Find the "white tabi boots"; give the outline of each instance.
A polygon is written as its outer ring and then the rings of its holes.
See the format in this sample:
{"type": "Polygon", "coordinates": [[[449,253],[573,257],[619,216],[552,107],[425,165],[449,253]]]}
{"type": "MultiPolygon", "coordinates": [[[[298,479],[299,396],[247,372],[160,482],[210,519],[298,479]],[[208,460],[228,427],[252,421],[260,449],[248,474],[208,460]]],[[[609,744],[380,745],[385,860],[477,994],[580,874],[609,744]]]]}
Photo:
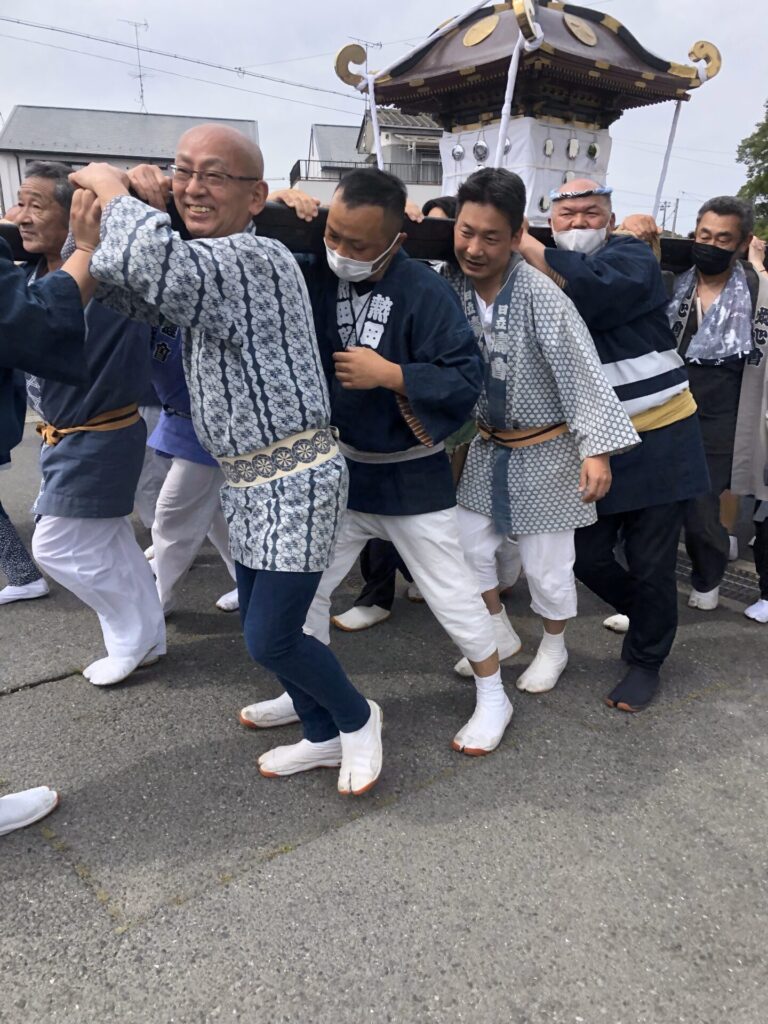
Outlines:
{"type": "Polygon", "coordinates": [[[342,748],[339,736],[323,742],[314,742],[304,739],[295,744],[276,747],[260,756],[258,760],[258,767],[261,774],[269,778],[283,777],[310,770],[322,768],[339,768],[342,758],[342,748]]]}
{"type": "Polygon", "coordinates": [[[287,692],[283,692],[279,697],[271,700],[263,701],[244,707],[239,714],[239,723],[249,728],[271,728],[299,722],[299,717],[296,712],[291,698],[287,692]]]}
{"type": "Polygon", "coordinates": [[[476,705],[474,713],[468,722],[456,735],[452,743],[452,748],[469,756],[479,757],[489,754],[498,746],[513,715],[513,707],[507,696],[502,683],[499,670],[491,677],[475,677],[476,687],[476,705]]]}
{"type": "Polygon", "coordinates": [[[345,613],[331,617],[331,623],[340,630],[348,632],[354,632],[367,629],[387,620],[392,615],[390,611],[379,606],[369,606],[355,605],[345,613]]]}
{"type": "Polygon", "coordinates": [[[534,693],[542,693],[553,689],[568,664],[568,654],[565,645],[564,633],[558,634],[552,634],[544,633],[538,650],[531,664],[520,677],[516,683],[518,690],[534,693]]]}
{"type": "MultiPolygon", "coordinates": [[[[522,644],[508,617],[506,609],[502,608],[501,612],[491,616],[495,633],[500,664],[518,653],[522,649],[522,644]]],[[[464,656],[454,665],[454,671],[461,676],[467,678],[472,678],[474,674],[468,659],[464,656]]]]}

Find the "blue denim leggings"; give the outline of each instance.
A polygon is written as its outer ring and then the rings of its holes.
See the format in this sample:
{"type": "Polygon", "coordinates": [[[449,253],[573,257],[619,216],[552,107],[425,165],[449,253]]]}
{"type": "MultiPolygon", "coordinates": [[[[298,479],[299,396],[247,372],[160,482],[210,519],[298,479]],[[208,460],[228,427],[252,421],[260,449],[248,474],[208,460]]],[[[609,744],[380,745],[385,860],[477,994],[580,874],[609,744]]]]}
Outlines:
{"type": "Polygon", "coordinates": [[[315,743],[336,737],[340,731],[351,732],[362,728],[369,718],[370,709],[366,700],[353,686],[331,649],[313,637],[303,633],[302,627],[323,573],[307,573],[255,570],[235,562],[241,619],[246,645],[251,656],[256,662],[274,672],[292,699],[303,726],[305,739],[315,743]]]}

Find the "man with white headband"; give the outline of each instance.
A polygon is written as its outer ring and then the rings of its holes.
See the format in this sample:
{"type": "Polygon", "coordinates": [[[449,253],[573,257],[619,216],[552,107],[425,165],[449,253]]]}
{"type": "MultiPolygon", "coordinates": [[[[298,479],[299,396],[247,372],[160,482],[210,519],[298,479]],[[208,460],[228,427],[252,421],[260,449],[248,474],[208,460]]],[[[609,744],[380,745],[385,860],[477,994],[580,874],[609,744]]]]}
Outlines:
{"type": "Polygon", "coordinates": [[[615,233],[610,189],[590,180],[573,180],[552,193],[551,224],[557,249],[547,248],[526,231],[518,249],[528,262],[550,276],[570,297],[589,328],[606,375],[644,443],[630,452],[612,457],[613,485],[609,494],[597,504],[598,522],[576,532],[576,576],[625,618],[620,625],[627,631],[621,655],[627,666],[622,679],[606,699],[608,705],[631,713],[649,705],[659,688],[660,668],[673,646],[678,620],[675,570],[678,542],[687,500],[707,491],[709,484],[695,402],[666,316],[667,296],[658,264],[649,246],[637,238],[615,233]],[[613,550],[622,535],[628,569],[618,563],[613,550]]]}

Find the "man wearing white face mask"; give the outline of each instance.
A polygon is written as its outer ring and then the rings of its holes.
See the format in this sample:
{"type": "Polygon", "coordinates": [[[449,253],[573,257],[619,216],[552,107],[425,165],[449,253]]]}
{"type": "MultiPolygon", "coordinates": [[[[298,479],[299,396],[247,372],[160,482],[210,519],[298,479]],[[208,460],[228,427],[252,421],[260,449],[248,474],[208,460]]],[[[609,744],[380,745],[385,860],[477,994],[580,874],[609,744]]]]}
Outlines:
{"type": "MultiPolygon", "coordinates": [[[[324,573],[304,629],[328,644],[330,599],[368,540],[381,537],[394,543],[432,612],[469,661],[476,683],[476,711],[454,738],[452,748],[474,757],[496,749],[513,714],[501,680],[498,660],[515,654],[521,643],[507,621],[493,622],[482,600],[478,583],[465,560],[459,538],[454,485],[443,440],[469,419],[482,385],[481,355],[457,298],[439,275],[401,251],[406,190],[395,176],[373,168],[349,173],[339,185],[329,209],[325,233],[326,259],[306,267],[318,341],[329,382],[331,413],[350,472],[348,507],[340,528],[331,567],[324,573]]],[[[286,697],[242,710],[244,724],[262,725],[291,700],[286,697]]],[[[301,214],[294,189],[271,196],[295,206],[301,214]]]]}
{"type": "Polygon", "coordinates": [[[621,656],[628,665],[622,680],[606,698],[607,705],[632,713],[648,706],[658,689],[660,668],[673,646],[677,625],[676,558],[686,502],[710,489],[695,402],[690,392],[687,373],[666,316],[667,297],[658,263],[649,247],[637,238],[613,234],[615,223],[610,196],[612,190],[589,180],[574,180],[552,193],[551,225],[557,249],[546,248],[526,231],[518,250],[527,261],[550,276],[570,296],[590,330],[605,373],[644,443],[633,450],[611,458],[613,485],[609,494],[597,504],[598,523],[576,531],[576,576],[630,622],[621,656]],[[623,535],[628,569],[617,563],[613,549],[620,531],[623,535]]]}

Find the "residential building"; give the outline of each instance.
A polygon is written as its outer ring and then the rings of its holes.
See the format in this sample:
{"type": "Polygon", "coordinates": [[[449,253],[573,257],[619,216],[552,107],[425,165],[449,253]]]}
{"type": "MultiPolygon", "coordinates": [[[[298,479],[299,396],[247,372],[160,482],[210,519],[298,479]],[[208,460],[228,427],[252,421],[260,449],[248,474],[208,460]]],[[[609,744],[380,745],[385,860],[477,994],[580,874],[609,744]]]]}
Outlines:
{"type": "MultiPolygon", "coordinates": [[[[377,108],[385,169],[397,175],[407,186],[410,198],[420,204],[441,193],[442,174],[439,147],[443,129],[428,115],[403,114],[394,108],[377,108]]],[[[349,125],[313,125],[310,138],[309,157],[294,164],[290,174],[290,185],[316,196],[327,204],[341,178],[352,169],[377,165],[371,116],[368,110],[360,127],[349,125]]]]}
{"type": "Polygon", "coordinates": [[[258,127],[256,121],[86,109],[19,105],[14,107],[0,134],[0,208],[3,212],[15,203],[18,187],[26,175],[26,165],[35,160],[60,161],[77,168],[93,161],[106,161],[124,169],[146,162],[165,165],[173,161],[177,141],[186,130],[199,124],[210,122],[233,126],[258,143],[258,127]]]}

